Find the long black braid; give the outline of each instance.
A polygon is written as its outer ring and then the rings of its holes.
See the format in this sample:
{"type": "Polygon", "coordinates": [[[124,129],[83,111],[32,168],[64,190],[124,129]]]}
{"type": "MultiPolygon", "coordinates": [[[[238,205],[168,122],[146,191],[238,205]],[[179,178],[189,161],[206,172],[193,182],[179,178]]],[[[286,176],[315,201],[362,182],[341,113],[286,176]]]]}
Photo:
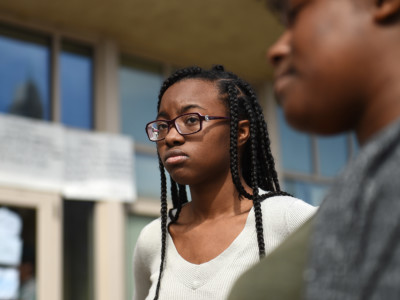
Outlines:
{"type": "Polygon", "coordinates": [[[166,193],[167,186],[166,177],[164,167],[160,158],[159,159],[159,167],[161,175],[161,212],[160,210],[161,216],[161,224],[162,242],[161,253],[160,274],[157,285],[156,290],[155,299],[158,299],[161,281],[161,276],[164,266],[165,257],[166,249],[167,225],[167,191],[166,193]]]}
{"type": "MultiPolygon", "coordinates": [[[[159,110],[161,99],[167,89],[177,82],[186,79],[199,79],[216,83],[219,90],[220,97],[225,101],[230,113],[230,166],[233,182],[240,196],[253,200],[259,253],[260,259],[265,255],[261,203],[266,198],[278,195],[289,195],[281,191],[273,158],[270,148],[270,142],[267,127],[261,107],[253,90],[250,85],[232,73],[224,70],[223,66],[218,65],[209,70],[205,70],[196,66],[178,70],[165,80],[160,90],[157,110],[159,110]],[[242,161],[239,160],[237,140],[238,132],[238,122],[245,119],[250,121],[250,136],[243,153],[242,161]],[[240,171],[245,181],[252,189],[252,194],[247,193],[241,181],[240,171]],[[259,189],[269,191],[259,196],[259,189]]],[[[182,207],[188,200],[185,186],[178,184],[171,178],[171,194],[173,207],[167,214],[166,197],[167,192],[165,170],[160,160],[161,184],[161,223],[162,241],[160,270],[155,297],[158,300],[166,250],[167,217],[168,213],[171,220],[169,225],[177,221],[182,207]]]]}

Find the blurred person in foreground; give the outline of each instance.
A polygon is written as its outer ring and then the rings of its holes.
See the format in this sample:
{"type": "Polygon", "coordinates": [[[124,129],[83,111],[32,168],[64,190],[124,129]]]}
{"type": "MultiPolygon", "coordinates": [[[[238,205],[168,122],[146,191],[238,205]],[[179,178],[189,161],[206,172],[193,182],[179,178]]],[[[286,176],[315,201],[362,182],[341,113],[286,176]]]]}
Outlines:
{"type": "Polygon", "coordinates": [[[352,160],[336,180],[315,217],[293,234],[278,248],[240,278],[231,292],[229,299],[363,299],[400,299],[400,59],[400,0],[296,0],[280,1],[269,0],[269,4],[284,18],[286,29],[280,38],[269,50],[268,56],[275,69],[275,92],[289,123],[299,130],[322,135],[336,134],[354,130],[361,148],[356,158],[352,160]]]}

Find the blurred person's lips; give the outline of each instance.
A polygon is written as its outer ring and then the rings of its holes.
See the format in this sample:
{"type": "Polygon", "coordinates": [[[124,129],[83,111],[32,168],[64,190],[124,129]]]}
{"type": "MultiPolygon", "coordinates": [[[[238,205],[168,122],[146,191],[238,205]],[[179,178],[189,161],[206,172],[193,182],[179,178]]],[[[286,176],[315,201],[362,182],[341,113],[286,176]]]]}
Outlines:
{"type": "Polygon", "coordinates": [[[182,162],[188,158],[188,155],[184,152],[183,151],[178,149],[174,149],[174,150],[167,151],[163,158],[164,164],[168,165],[172,165],[177,164],[182,162]]]}
{"type": "Polygon", "coordinates": [[[290,65],[286,65],[281,67],[275,72],[274,81],[274,89],[275,93],[278,97],[279,98],[287,87],[292,81],[294,78],[296,73],[294,68],[290,65]]]}

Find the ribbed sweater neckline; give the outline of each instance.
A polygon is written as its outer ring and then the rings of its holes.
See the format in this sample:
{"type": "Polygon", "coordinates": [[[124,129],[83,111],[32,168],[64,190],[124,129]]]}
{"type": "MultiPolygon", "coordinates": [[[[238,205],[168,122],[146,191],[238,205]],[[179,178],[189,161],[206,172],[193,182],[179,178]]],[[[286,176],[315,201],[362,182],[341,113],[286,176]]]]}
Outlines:
{"type": "MultiPolygon", "coordinates": [[[[212,280],[213,276],[226,267],[230,265],[230,264],[240,252],[237,250],[247,244],[249,240],[253,240],[256,233],[254,222],[255,224],[254,208],[252,207],[249,212],[243,229],[228,247],[217,256],[209,261],[199,264],[192,263],[184,259],[177,250],[171,236],[168,231],[167,238],[167,260],[165,270],[168,270],[181,282],[192,289],[196,289],[202,286],[212,280]]],[[[170,221],[168,218],[168,224],[170,221]]]]}

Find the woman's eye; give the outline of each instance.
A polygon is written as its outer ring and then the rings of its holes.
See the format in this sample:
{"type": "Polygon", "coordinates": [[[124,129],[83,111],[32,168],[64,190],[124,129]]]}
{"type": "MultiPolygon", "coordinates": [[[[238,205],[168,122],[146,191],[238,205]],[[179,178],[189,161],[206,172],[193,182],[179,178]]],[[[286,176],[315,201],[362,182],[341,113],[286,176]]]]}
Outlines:
{"type": "Polygon", "coordinates": [[[187,117],[185,124],[188,125],[193,125],[198,123],[199,119],[196,117],[189,117],[188,119],[187,117]]]}
{"type": "Polygon", "coordinates": [[[168,125],[164,123],[161,123],[157,125],[157,129],[161,131],[162,130],[166,130],[168,127],[168,125]]]}

